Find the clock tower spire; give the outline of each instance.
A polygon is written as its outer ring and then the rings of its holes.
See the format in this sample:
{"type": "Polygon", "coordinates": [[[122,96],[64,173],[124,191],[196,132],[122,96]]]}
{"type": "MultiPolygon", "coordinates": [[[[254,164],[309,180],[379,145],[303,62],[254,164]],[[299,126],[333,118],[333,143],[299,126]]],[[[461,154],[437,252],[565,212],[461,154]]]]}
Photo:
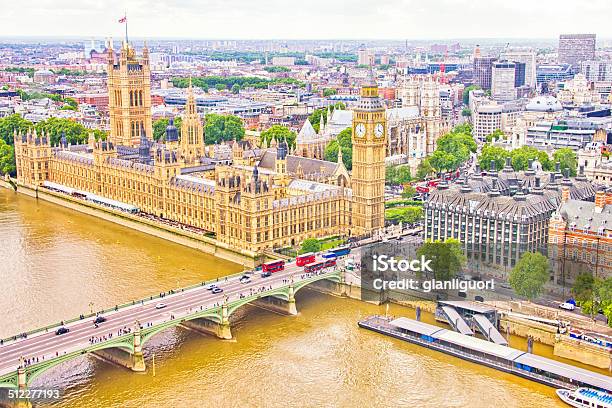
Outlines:
{"type": "Polygon", "coordinates": [[[352,134],[353,148],[353,161],[351,181],[352,193],[352,215],[353,235],[359,235],[370,233],[384,226],[384,194],[385,172],[386,142],[386,131],[387,127],[385,109],[378,95],[378,87],[371,68],[368,76],[362,86],[358,105],[353,111],[353,130],[352,134]]]}

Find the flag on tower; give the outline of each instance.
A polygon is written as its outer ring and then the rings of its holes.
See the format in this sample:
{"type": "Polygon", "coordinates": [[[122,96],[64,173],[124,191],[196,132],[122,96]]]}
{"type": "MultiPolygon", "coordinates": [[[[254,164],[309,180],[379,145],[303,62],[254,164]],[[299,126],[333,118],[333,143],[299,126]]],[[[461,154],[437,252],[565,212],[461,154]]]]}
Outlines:
{"type": "Polygon", "coordinates": [[[127,17],[125,16],[118,20],[119,23],[126,23],[127,21],[127,17]]]}

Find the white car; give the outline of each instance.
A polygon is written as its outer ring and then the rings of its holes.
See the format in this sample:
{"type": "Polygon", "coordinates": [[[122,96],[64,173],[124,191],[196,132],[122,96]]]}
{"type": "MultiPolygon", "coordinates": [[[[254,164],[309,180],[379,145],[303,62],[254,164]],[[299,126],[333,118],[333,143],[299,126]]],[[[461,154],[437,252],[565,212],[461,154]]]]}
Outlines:
{"type": "Polygon", "coordinates": [[[572,303],[566,302],[559,304],[559,308],[566,310],[571,311],[575,310],[576,306],[572,303]]]}
{"type": "Polygon", "coordinates": [[[218,286],[215,284],[208,284],[210,285],[206,285],[205,288],[208,290],[212,290],[216,287],[218,286]]]}
{"type": "Polygon", "coordinates": [[[163,303],[157,303],[155,306],[156,309],[162,309],[166,307],[167,306],[163,303]]]}
{"type": "Polygon", "coordinates": [[[245,284],[250,283],[251,281],[250,277],[246,276],[244,276],[239,279],[240,283],[245,284]]]}

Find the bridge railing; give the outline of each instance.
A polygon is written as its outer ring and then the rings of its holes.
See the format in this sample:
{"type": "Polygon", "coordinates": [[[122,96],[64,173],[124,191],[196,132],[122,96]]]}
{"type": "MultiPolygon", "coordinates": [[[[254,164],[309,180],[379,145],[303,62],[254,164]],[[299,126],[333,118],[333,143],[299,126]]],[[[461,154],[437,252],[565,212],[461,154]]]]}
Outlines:
{"type": "Polygon", "coordinates": [[[45,333],[52,329],[55,329],[68,324],[88,319],[94,317],[99,314],[104,314],[110,312],[118,311],[145,302],[149,302],[171,295],[194,289],[209,284],[232,279],[239,277],[248,272],[254,272],[254,270],[248,270],[233,274],[222,276],[181,288],[176,289],[172,289],[166,292],[162,292],[163,297],[158,294],[137,300],[117,305],[113,307],[101,310],[91,313],[84,314],[81,316],[62,321],[46,326],[28,331],[1,339],[2,343],[6,344],[8,342],[17,340],[23,338],[23,334],[29,336],[34,334],[45,333]]]}

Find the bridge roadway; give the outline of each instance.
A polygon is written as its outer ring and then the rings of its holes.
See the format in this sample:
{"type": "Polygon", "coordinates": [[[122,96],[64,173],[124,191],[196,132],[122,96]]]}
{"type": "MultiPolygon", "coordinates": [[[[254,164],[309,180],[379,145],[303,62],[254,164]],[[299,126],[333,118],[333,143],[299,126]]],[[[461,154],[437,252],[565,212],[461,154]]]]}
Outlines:
{"type": "MultiPolygon", "coordinates": [[[[139,301],[135,304],[104,313],[107,320],[95,327],[93,323],[94,316],[66,324],[70,332],[57,336],[55,332],[59,326],[15,340],[5,341],[0,347],[0,387],[16,385],[14,381],[8,381],[7,374],[15,373],[22,364],[22,359],[30,359],[30,366],[40,365],[43,361],[48,362],[79,350],[83,352],[92,351],[92,347],[100,343],[102,349],[105,342],[116,342],[125,336],[120,333],[120,329],[130,329],[129,335],[133,336],[139,322],[143,332],[160,326],[171,327],[179,324],[167,324],[189,316],[205,314],[206,310],[220,310],[228,305],[232,306],[230,314],[241,305],[249,302],[249,298],[255,300],[270,296],[282,296],[281,290],[290,288],[290,294],[287,300],[293,300],[294,286],[298,289],[313,281],[327,278],[333,275],[339,282],[339,266],[323,270],[317,274],[305,274],[302,268],[292,263],[286,265],[285,269],[265,278],[258,272],[250,272],[251,283],[241,283],[238,276],[207,281],[206,285],[182,290],[149,300],[139,301]],[[205,287],[213,282],[223,289],[223,293],[215,294],[205,287]],[[100,338],[107,335],[107,340],[91,342],[92,337],[100,338]],[[165,303],[165,307],[161,309],[156,308],[157,303],[165,303]]],[[[318,257],[317,261],[323,260],[318,257]]]]}

